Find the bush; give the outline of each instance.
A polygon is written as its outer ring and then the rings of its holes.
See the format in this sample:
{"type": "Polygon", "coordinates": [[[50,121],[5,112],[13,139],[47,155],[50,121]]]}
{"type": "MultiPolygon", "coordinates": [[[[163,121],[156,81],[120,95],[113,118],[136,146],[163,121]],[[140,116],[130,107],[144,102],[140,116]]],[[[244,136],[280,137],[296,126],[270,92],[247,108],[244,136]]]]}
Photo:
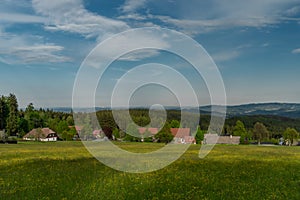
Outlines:
{"type": "Polygon", "coordinates": [[[10,136],[12,137],[9,137],[4,140],[0,140],[0,143],[5,144],[17,144],[18,140],[17,142],[17,137],[10,136]]]}
{"type": "Polygon", "coordinates": [[[279,145],[278,139],[272,138],[271,141],[274,145],[279,145]]]}

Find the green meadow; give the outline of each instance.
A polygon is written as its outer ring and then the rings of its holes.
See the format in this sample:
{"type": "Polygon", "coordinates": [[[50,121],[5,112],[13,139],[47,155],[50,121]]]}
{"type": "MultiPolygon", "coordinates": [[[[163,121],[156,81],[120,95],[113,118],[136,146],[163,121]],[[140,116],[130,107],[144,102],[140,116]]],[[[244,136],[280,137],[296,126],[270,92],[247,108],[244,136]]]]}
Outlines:
{"type": "MultiPolygon", "coordinates": [[[[192,145],[182,157],[170,165],[158,171],[142,174],[133,174],[117,171],[106,166],[95,159],[85,148],[81,142],[32,143],[6,144],[0,144],[0,199],[133,199],[296,199],[300,199],[300,147],[272,146],[248,146],[218,145],[203,159],[198,158],[199,145],[192,145]]],[[[121,147],[130,151],[139,152],[153,151],[163,146],[162,144],[124,143],[118,143],[121,147]]]]}

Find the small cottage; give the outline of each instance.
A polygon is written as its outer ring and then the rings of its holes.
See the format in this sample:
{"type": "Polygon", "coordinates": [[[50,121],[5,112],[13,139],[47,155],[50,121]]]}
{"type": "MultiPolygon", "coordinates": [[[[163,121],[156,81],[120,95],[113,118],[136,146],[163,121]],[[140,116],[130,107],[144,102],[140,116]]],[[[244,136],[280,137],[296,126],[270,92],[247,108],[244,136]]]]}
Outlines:
{"type": "Polygon", "coordinates": [[[30,141],[41,141],[45,142],[52,141],[57,141],[58,137],[56,133],[52,130],[49,128],[39,128],[35,129],[32,129],[30,132],[23,136],[23,140],[30,141]]]}

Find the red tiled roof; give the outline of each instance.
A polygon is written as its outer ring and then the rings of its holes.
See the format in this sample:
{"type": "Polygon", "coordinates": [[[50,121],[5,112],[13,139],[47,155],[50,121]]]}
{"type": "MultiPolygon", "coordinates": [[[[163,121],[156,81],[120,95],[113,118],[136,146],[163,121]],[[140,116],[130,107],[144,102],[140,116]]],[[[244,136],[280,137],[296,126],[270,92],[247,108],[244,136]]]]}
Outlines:
{"type": "Polygon", "coordinates": [[[190,128],[171,128],[170,131],[171,129],[171,133],[174,137],[183,138],[186,136],[190,136],[190,128]]]}
{"type": "Polygon", "coordinates": [[[158,133],[158,128],[148,128],[148,131],[152,134],[154,135],[158,133]]]}
{"type": "Polygon", "coordinates": [[[143,128],[138,128],[138,130],[140,134],[144,134],[146,131],[147,130],[153,135],[157,134],[158,132],[158,128],[147,128],[141,127],[143,128]]]}

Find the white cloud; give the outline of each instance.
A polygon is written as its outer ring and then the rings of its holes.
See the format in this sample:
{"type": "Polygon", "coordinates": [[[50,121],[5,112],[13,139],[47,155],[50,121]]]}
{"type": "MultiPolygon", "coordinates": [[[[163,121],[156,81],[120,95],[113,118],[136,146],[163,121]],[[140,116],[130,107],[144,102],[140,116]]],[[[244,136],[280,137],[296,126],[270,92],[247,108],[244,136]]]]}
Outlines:
{"type": "Polygon", "coordinates": [[[227,61],[237,58],[240,54],[241,53],[235,50],[232,51],[229,51],[221,52],[214,54],[211,55],[211,57],[212,57],[214,61],[221,62],[227,61]]]}
{"type": "Polygon", "coordinates": [[[292,53],[295,54],[300,54],[300,48],[292,50],[292,53]]]}
{"type": "Polygon", "coordinates": [[[129,13],[131,14],[122,15],[117,18],[122,20],[126,19],[125,20],[131,19],[134,20],[145,20],[147,19],[146,16],[141,15],[136,13],[129,13]]]}
{"type": "Polygon", "coordinates": [[[145,6],[145,5],[147,1],[148,0],[126,0],[124,4],[120,7],[121,11],[125,13],[134,12],[138,9],[145,6]]]}
{"type": "MultiPolygon", "coordinates": [[[[134,19],[134,14],[140,7],[145,5],[145,1],[139,6],[131,6],[132,9],[128,9],[129,14],[120,17],[125,19],[149,21],[154,20],[159,20],[163,23],[162,26],[164,26],[177,29],[191,35],[195,35],[201,33],[205,33],[221,29],[227,29],[235,27],[250,27],[257,28],[273,26],[288,20],[300,20],[298,19],[287,18],[288,14],[294,14],[298,12],[299,6],[299,0],[262,0],[243,1],[237,0],[226,0],[222,1],[216,0],[207,1],[191,0],[187,3],[184,1],[179,1],[168,3],[169,2],[156,1],[152,0],[149,6],[154,4],[156,9],[155,13],[143,15],[139,14],[138,18],[134,19]],[[169,6],[171,10],[160,10],[159,7],[166,7],[169,6]]],[[[130,4],[126,1],[123,7],[130,4]]],[[[149,8],[148,13],[151,12],[151,8],[149,8]]],[[[136,5],[133,2],[132,5],[136,5]]]]}
{"type": "Polygon", "coordinates": [[[0,18],[2,22],[19,23],[44,23],[46,22],[46,18],[38,16],[31,15],[27,14],[15,13],[0,13],[0,18]]]}
{"type": "Polygon", "coordinates": [[[300,13],[300,6],[295,6],[291,8],[286,11],[286,14],[289,16],[294,16],[300,13]]]}
{"type": "Polygon", "coordinates": [[[268,47],[269,45],[269,43],[265,43],[260,46],[262,47],[268,47]]]}
{"type": "Polygon", "coordinates": [[[38,44],[40,45],[30,46],[23,46],[12,48],[10,52],[11,54],[16,56],[20,58],[23,62],[29,63],[50,62],[54,63],[61,62],[67,62],[71,60],[70,58],[57,54],[60,52],[64,49],[62,46],[52,45],[54,44],[38,44]]]}
{"type": "Polygon", "coordinates": [[[82,35],[86,37],[100,37],[108,34],[112,34],[120,32],[125,30],[129,28],[129,27],[125,22],[118,20],[111,19],[103,16],[97,15],[85,9],[82,0],[53,0],[49,1],[39,0],[33,0],[32,3],[34,9],[37,13],[42,15],[48,18],[48,24],[45,25],[46,30],[59,31],[65,31],[73,33],[77,33],[82,35]]]}
{"type": "MultiPolygon", "coordinates": [[[[227,49],[226,51],[223,51],[211,54],[211,56],[214,60],[215,61],[220,62],[229,61],[239,57],[247,49],[252,47],[252,45],[250,44],[243,44],[231,49],[227,49]]],[[[266,42],[264,45],[268,45],[266,42]]]]}
{"type": "Polygon", "coordinates": [[[150,17],[157,19],[158,19],[164,23],[167,24],[174,26],[184,32],[188,34],[193,35],[201,33],[206,33],[217,30],[218,29],[225,29],[235,27],[251,27],[258,28],[276,24],[279,22],[274,19],[274,18],[270,16],[264,17],[255,16],[246,18],[228,18],[206,19],[178,19],[172,18],[168,16],[153,16],[153,15],[150,17]]]}
{"type": "Polygon", "coordinates": [[[138,31],[134,31],[129,34],[123,33],[117,37],[112,38],[107,42],[102,43],[93,51],[93,55],[88,59],[86,65],[97,68],[102,64],[111,61],[117,60],[117,59],[129,61],[135,61],[154,56],[158,55],[159,53],[158,49],[166,49],[171,45],[165,40],[164,36],[160,35],[154,30],[150,30],[144,32],[138,31]]]}
{"type": "Polygon", "coordinates": [[[156,56],[160,54],[161,53],[157,50],[151,49],[142,49],[144,50],[140,50],[133,52],[131,52],[119,58],[119,60],[130,61],[137,61],[141,60],[145,58],[148,58],[156,56]]]}
{"type": "Polygon", "coordinates": [[[8,64],[19,63],[36,63],[45,62],[50,63],[67,62],[71,60],[71,59],[65,56],[61,55],[62,50],[63,51],[64,47],[53,44],[47,44],[42,42],[40,37],[36,36],[24,35],[16,35],[5,32],[0,29],[0,57],[1,61],[8,64]]]}

